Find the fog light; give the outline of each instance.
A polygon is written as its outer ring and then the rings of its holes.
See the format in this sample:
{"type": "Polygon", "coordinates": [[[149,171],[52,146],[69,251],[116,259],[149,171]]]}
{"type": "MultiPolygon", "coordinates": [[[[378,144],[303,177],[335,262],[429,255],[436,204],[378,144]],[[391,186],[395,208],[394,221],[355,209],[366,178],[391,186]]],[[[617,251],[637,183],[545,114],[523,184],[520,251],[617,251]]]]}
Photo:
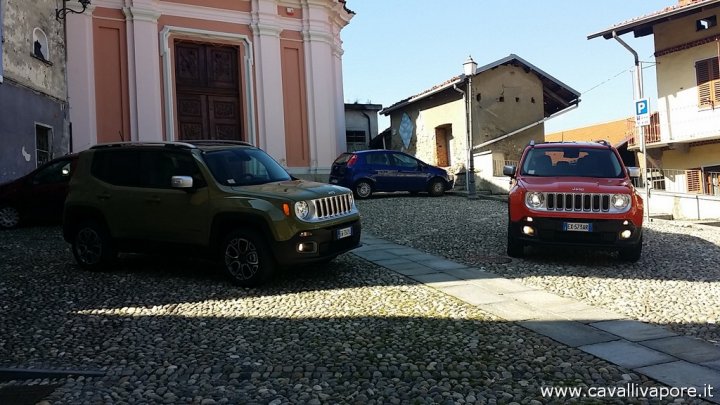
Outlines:
{"type": "Polygon", "coordinates": [[[625,230],[620,233],[620,237],[623,239],[629,239],[632,235],[632,231],[630,230],[625,230]]]}
{"type": "Polygon", "coordinates": [[[317,244],[314,242],[305,242],[303,243],[299,243],[297,246],[297,251],[300,253],[313,253],[317,251],[317,244]]]}
{"type": "Polygon", "coordinates": [[[304,231],[299,234],[300,237],[307,237],[312,236],[312,232],[308,231],[304,231]]]}
{"type": "Polygon", "coordinates": [[[533,222],[533,218],[531,217],[527,217],[526,220],[528,222],[533,222]]]}
{"type": "Polygon", "coordinates": [[[535,232],[534,228],[530,226],[523,226],[522,231],[525,234],[529,236],[533,236],[535,232]]]}
{"type": "Polygon", "coordinates": [[[623,223],[623,225],[627,226],[628,224],[629,226],[629,221],[627,220],[626,219],[623,223]]]}

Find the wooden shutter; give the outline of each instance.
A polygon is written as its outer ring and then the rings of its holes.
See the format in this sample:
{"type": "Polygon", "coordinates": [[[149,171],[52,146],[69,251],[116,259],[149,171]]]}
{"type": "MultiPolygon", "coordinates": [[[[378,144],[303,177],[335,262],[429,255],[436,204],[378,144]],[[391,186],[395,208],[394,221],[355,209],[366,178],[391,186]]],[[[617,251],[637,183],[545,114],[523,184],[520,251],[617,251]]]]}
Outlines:
{"type": "Polygon", "coordinates": [[[690,170],[686,170],[687,188],[687,193],[698,193],[702,192],[702,180],[701,171],[697,169],[692,169],[690,170]]]}
{"type": "Polygon", "coordinates": [[[698,107],[714,107],[720,103],[720,65],[717,57],[706,59],[695,63],[698,93],[698,107]]]}

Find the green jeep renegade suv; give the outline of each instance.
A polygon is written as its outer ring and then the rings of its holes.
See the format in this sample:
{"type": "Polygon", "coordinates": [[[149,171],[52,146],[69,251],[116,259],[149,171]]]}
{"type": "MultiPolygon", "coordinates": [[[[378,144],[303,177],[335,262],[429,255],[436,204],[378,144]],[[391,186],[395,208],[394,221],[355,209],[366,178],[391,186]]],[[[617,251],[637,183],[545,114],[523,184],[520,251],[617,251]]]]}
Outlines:
{"type": "Polygon", "coordinates": [[[78,264],[88,270],[105,269],[117,256],[118,252],[192,252],[218,261],[236,283],[247,286],[257,285],[267,280],[277,267],[330,261],[338,255],[359,246],[361,229],[359,215],[350,190],[342,187],[295,179],[264,151],[245,143],[221,141],[191,141],[187,142],[101,144],[80,153],[78,164],[64,208],[64,239],[72,245],[72,251],[78,264]]]}

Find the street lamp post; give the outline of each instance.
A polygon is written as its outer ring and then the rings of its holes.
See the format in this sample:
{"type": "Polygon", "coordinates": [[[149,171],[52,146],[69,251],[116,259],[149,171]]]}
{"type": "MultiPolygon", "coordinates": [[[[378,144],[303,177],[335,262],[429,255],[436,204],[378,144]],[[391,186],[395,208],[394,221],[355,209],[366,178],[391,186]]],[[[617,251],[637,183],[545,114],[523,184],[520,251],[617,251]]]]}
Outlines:
{"type": "Polygon", "coordinates": [[[474,159],[473,148],[474,142],[472,122],[472,97],[473,93],[472,80],[477,68],[477,64],[470,55],[467,60],[463,63],[463,68],[464,74],[467,80],[466,83],[467,86],[465,94],[466,123],[467,133],[467,160],[466,181],[468,196],[469,199],[473,199],[477,198],[476,192],[475,181],[474,159]]]}

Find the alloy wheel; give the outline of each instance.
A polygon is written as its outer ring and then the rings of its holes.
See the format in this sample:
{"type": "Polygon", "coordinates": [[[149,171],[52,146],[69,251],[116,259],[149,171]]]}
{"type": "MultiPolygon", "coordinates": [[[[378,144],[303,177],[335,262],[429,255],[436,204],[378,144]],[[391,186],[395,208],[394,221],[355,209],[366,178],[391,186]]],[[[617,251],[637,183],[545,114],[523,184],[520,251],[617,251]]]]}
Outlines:
{"type": "Polygon", "coordinates": [[[87,265],[93,265],[99,263],[102,258],[103,241],[101,237],[95,229],[87,227],[82,229],[78,232],[75,247],[78,259],[87,265]]]}
{"type": "Polygon", "coordinates": [[[18,211],[16,208],[9,206],[4,207],[0,208],[0,227],[8,229],[16,227],[20,221],[20,216],[18,211]]]}
{"type": "Polygon", "coordinates": [[[233,277],[239,280],[249,280],[257,273],[260,267],[260,262],[258,252],[256,246],[249,240],[241,237],[237,237],[230,240],[226,245],[224,258],[226,267],[233,277]]]}

